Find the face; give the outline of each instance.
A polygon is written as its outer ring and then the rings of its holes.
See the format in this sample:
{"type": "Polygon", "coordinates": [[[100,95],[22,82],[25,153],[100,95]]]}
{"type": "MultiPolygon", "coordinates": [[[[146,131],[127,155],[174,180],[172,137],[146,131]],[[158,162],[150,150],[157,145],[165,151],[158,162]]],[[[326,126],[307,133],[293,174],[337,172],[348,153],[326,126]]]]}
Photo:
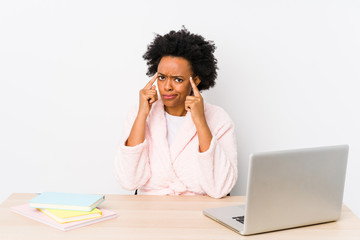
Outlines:
{"type": "MultiPolygon", "coordinates": [[[[162,58],[158,66],[158,76],[157,83],[160,95],[165,106],[165,109],[169,114],[179,116],[184,116],[186,113],[185,107],[185,103],[186,97],[190,95],[192,88],[190,82],[190,76],[194,77],[193,74],[190,63],[189,61],[181,57],[166,56],[162,58]]],[[[197,84],[197,78],[194,79],[196,86],[197,84]]]]}

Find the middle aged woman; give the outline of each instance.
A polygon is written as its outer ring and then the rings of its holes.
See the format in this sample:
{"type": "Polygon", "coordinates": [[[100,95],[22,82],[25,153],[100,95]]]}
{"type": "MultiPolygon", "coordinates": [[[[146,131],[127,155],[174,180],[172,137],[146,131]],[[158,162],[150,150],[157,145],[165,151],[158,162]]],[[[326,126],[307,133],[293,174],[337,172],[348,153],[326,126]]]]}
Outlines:
{"type": "Polygon", "coordinates": [[[204,102],[200,91],[205,90],[215,85],[217,62],[213,54],[215,49],[213,42],[205,40],[202,36],[190,33],[186,28],[179,31],[172,31],[162,36],[158,34],[148,48],[144,56],[148,66],[148,75],[154,75],[151,79],[139,93],[139,105],[130,112],[124,127],[124,134],[117,152],[115,163],[115,174],[120,184],[124,189],[131,190],[138,189],[139,194],[166,195],[208,195],[215,198],[221,198],[230,192],[237,179],[237,149],[233,123],[229,116],[222,108],[204,102]],[[156,79],[160,97],[159,100],[155,84],[156,79]]]}

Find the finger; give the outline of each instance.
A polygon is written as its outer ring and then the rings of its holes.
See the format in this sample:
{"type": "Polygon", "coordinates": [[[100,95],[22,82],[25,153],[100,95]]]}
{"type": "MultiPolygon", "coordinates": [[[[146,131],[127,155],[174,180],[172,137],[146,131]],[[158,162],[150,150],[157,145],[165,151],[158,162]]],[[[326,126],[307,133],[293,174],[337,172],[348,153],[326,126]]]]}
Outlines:
{"type": "Polygon", "coordinates": [[[146,93],[145,98],[148,102],[149,99],[152,99],[157,98],[157,94],[147,94],[146,93]]]}
{"type": "Polygon", "coordinates": [[[157,90],[154,88],[152,88],[156,86],[154,86],[150,89],[144,89],[144,93],[147,94],[152,94],[157,93],[157,90]]]}
{"type": "Polygon", "coordinates": [[[200,92],[197,87],[192,78],[193,77],[190,77],[190,81],[194,94],[194,96],[200,97],[201,96],[200,92]]]}
{"type": "Polygon", "coordinates": [[[191,111],[191,109],[190,104],[185,103],[185,110],[187,111],[191,111]]]}
{"type": "Polygon", "coordinates": [[[151,105],[152,104],[158,100],[158,99],[155,95],[155,97],[149,100],[149,104],[151,105]]]}
{"type": "Polygon", "coordinates": [[[195,101],[190,100],[186,100],[185,103],[185,108],[189,108],[190,109],[194,107],[195,101]]]}
{"type": "Polygon", "coordinates": [[[199,99],[194,99],[196,100],[186,100],[185,103],[186,105],[191,107],[192,108],[197,106],[200,101],[199,99]]]}
{"type": "Polygon", "coordinates": [[[198,98],[199,97],[191,96],[187,96],[185,100],[186,101],[196,101],[198,98]]]}
{"type": "Polygon", "coordinates": [[[190,101],[187,101],[186,100],[185,105],[191,108],[194,102],[190,101]]]}
{"type": "Polygon", "coordinates": [[[157,91],[155,90],[150,90],[152,89],[148,90],[147,89],[144,93],[143,91],[143,96],[156,95],[157,93],[157,91]]]}
{"type": "Polygon", "coordinates": [[[157,91],[155,90],[149,89],[151,90],[147,90],[144,94],[145,97],[149,97],[150,95],[150,97],[155,96],[157,96],[157,91]]]}
{"type": "Polygon", "coordinates": [[[145,89],[151,89],[152,86],[156,80],[158,75],[158,73],[156,73],[153,77],[146,85],[144,88],[145,89]]]}
{"type": "Polygon", "coordinates": [[[149,96],[148,95],[147,100],[150,104],[156,101],[156,99],[157,101],[156,96],[149,96]]]}
{"type": "Polygon", "coordinates": [[[157,97],[157,95],[153,94],[148,94],[150,95],[146,95],[145,98],[148,102],[149,99],[153,99],[157,97]]]}

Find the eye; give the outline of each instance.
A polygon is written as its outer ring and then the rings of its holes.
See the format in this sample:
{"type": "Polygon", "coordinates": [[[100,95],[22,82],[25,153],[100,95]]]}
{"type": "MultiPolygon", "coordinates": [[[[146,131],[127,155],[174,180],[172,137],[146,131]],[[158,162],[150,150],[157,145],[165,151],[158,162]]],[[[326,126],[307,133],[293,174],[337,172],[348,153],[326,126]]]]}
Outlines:
{"type": "Polygon", "coordinates": [[[165,77],[163,76],[158,76],[158,80],[165,80],[165,77]]]}
{"type": "Polygon", "coordinates": [[[182,83],[184,80],[180,78],[176,78],[175,81],[179,83],[182,83]]]}

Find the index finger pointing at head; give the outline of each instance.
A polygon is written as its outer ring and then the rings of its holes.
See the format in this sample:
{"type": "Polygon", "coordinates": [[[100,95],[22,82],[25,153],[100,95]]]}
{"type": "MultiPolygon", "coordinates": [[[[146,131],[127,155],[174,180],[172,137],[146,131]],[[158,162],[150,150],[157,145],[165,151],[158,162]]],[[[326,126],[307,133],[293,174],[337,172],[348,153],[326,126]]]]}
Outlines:
{"type": "Polygon", "coordinates": [[[194,94],[194,96],[201,96],[200,92],[197,87],[192,77],[190,77],[190,81],[194,94]]]}
{"type": "Polygon", "coordinates": [[[158,73],[156,73],[153,77],[146,85],[144,88],[145,89],[151,89],[152,85],[153,85],[157,78],[158,73]]]}

